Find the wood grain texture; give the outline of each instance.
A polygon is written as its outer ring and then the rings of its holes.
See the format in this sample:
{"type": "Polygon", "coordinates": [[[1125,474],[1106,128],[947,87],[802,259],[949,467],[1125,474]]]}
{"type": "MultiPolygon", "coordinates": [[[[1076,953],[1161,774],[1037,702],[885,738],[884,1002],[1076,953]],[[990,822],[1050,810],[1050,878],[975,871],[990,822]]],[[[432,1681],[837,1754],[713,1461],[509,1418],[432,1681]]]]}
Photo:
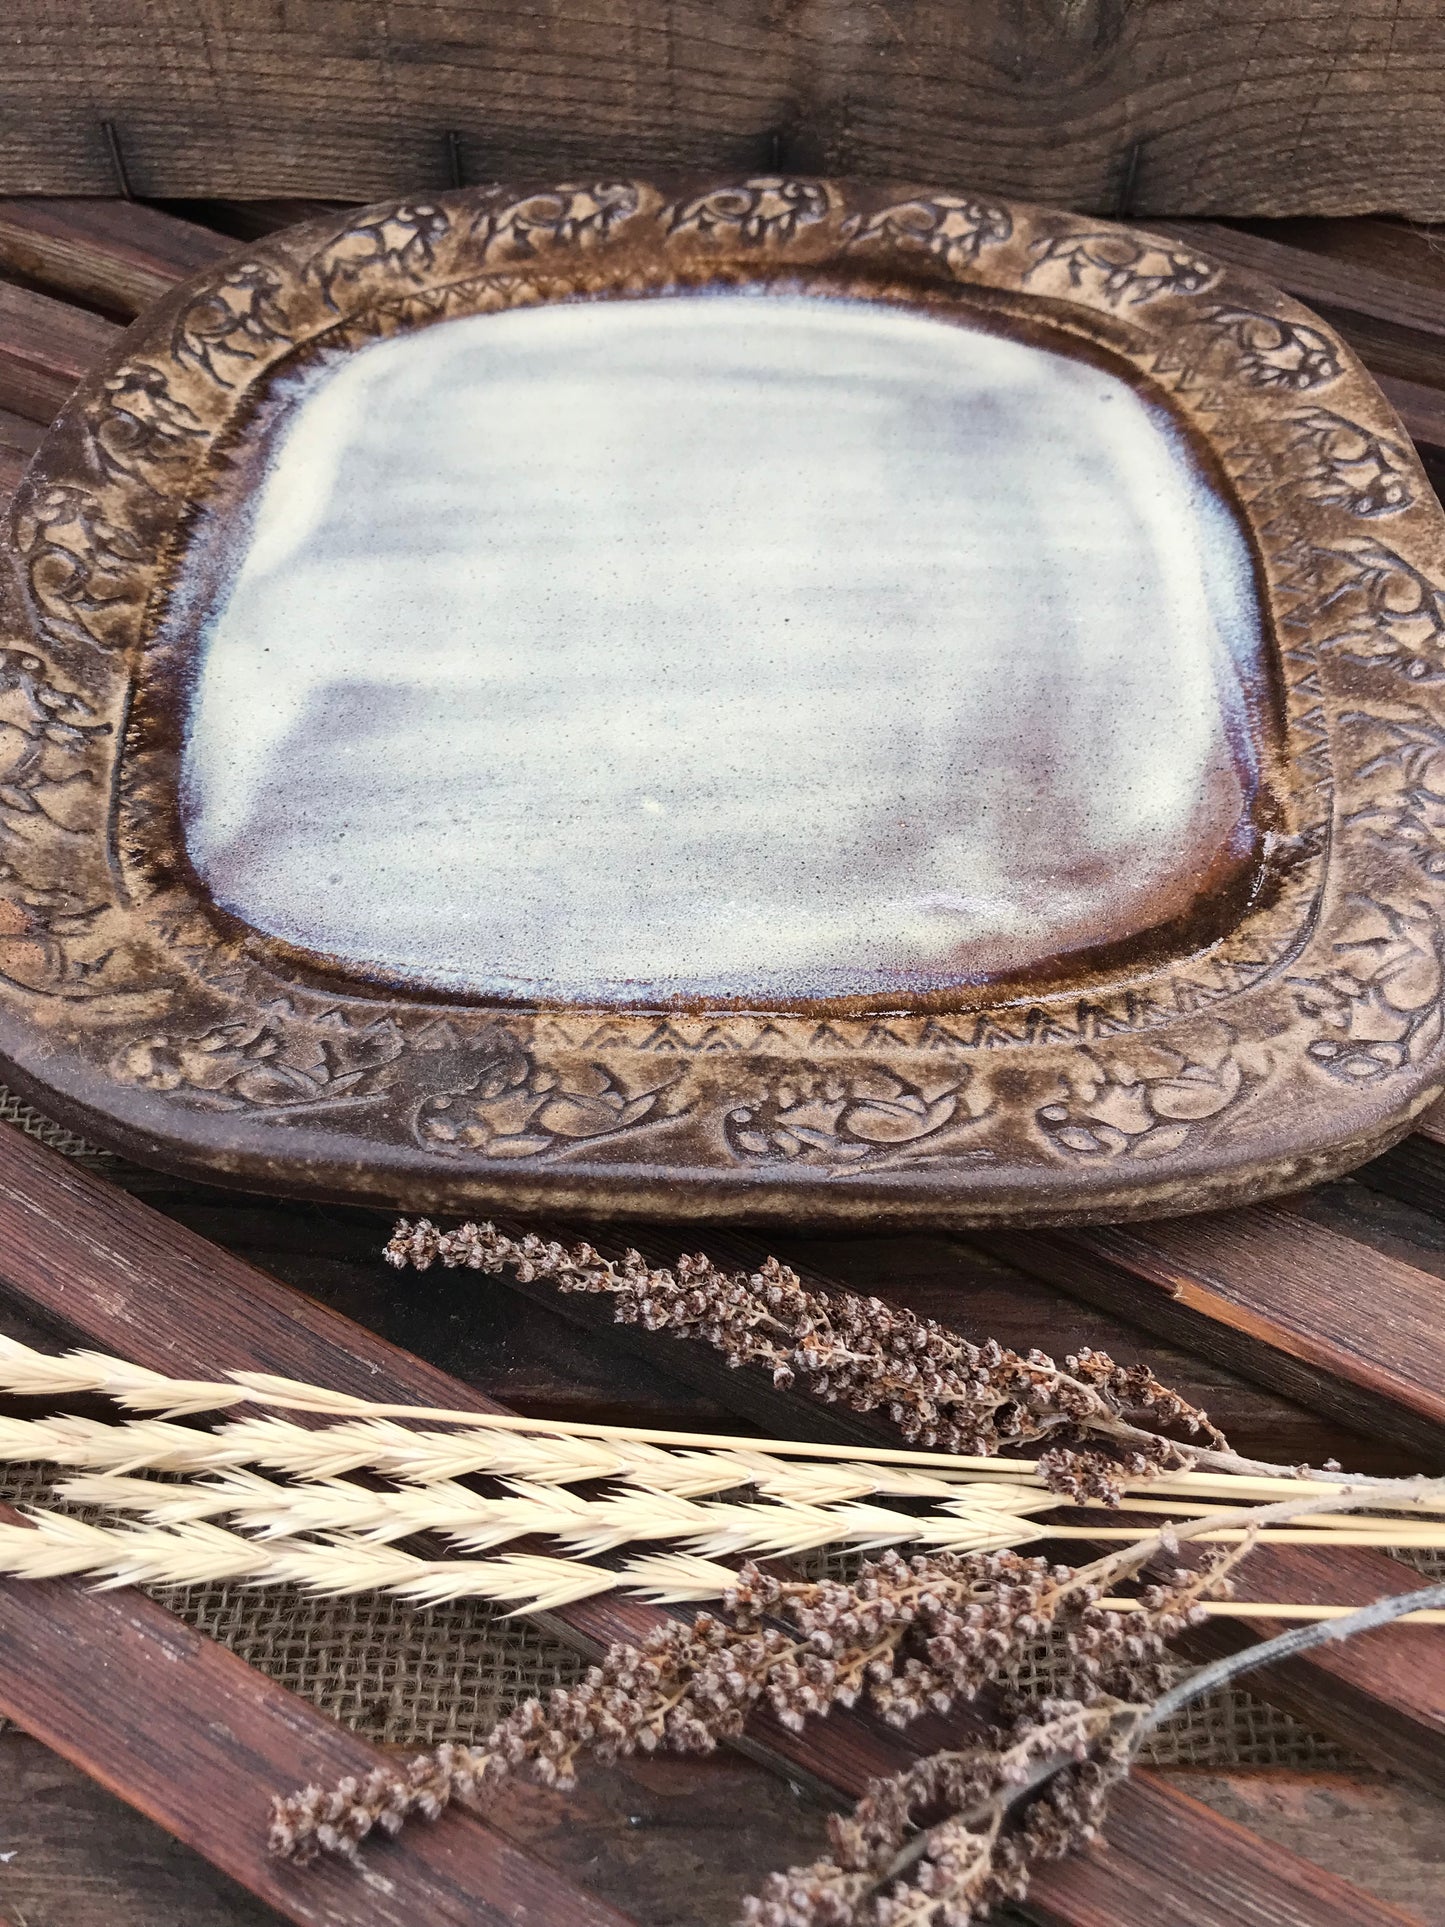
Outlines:
{"type": "Polygon", "coordinates": [[[1445,1927],[1445,1833],[1438,1804],[1408,1786],[1383,1777],[1277,1769],[1190,1769],[1179,1776],[1190,1792],[1255,1832],[1286,1846],[1307,1841],[1310,1856],[1383,1894],[1434,1927],[1445,1927]]]}
{"type": "MultiPolygon", "coordinates": [[[[644,1927],[735,1927],[741,1897],[757,1885],[760,1866],[799,1864],[815,1857],[823,1844],[825,1815],[819,1806],[735,1754],[704,1759],[635,1761],[621,1767],[596,1766],[565,1796],[518,1781],[494,1790],[487,1816],[503,1834],[632,1912],[644,1927]]],[[[58,1756],[13,1726],[0,1733],[0,1856],[0,1914],[33,1927],[273,1927],[279,1916],[58,1756]]]]}
{"type": "Polygon", "coordinates": [[[0,408],[35,423],[49,423],[82,375],[112,348],[120,332],[115,323],[55,299],[0,279],[0,408]]]}
{"type": "MultiPolygon", "coordinates": [[[[275,1371],[382,1398],[496,1408],[490,1400],[231,1257],[16,1132],[0,1132],[0,1279],[21,1301],[99,1345],[180,1375],[242,1367],[275,1371]]],[[[1239,1927],[1244,1920],[1279,1927],[1344,1927],[1344,1922],[1397,1919],[1393,1912],[1302,1863],[1220,1835],[1215,1817],[1153,1775],[1141,1773],[1117,1793],[1115,1807],[1122,1832],[1107,1849],[1120,1866],[1111,1879],[1137,1899],[1115,1909],[1110,1927],[1160,1927],[1171,1905],[1193,1927],[1239,1927]],[[1179,1854],[1208,1867],[1228,1865],[1240,1886],[1202,1895],[1192,1874],[1174,1883],[1179,1854]],[[1152,1854],[1160,1831],[1171,1835],[1170,1859],[1125,1868],[1135,1850],[1152,1854]],[[1237,1911],[1247,1896],[1254,1913],[1237,1911]]],[[[833,1791],[856,1795],[869,1778],[953,1737],[970,1722],[927,1720],[902,1736],[851,1713],[834,1712],[821,1745],[817,1729],[792,1735],[766,1714],[749,1722],[748,1744],[758,1756],[833,1791]]],[[[1079,1856],[1040,1871],[1029,1907],[1043,1920],[1084,1927],[1096,1922],[1093,1862],[1079,1856]]],[[[659,1621],[655,1610],[618,1598],[601,1598],[570,1607],[551,1622],[586,1648],[638,1635],[659,1621]]]]}
{"type": "Polygon", "coordinates": [[[470,0],[239,0],[205,13],[155,0],[112,0],[100,18],[79,0],[12,0],[0,122],[0,190],[16,194],[115,194],[117,183],[101,120],[114,121],[132,187],[140,195],[376,196],[433,189],[450,181],[449,130],[469,180],[601,167],[731,169],[774,161],[871,178],[904,176],[1096,210],[1114,209],[1127,185],[1136,212],[1351,213],[1390,208],[1425,218],[1445,214],[1445,158],[1430,135],[1445,87],[1445,17],[1427,0],[1347,5],[1338,0],[968,0],[809,1],[784,9],[749,0],[658,8],[630,0],[581,7],[571,0],[525,9],[470,0]]]}
{"type": "MultiPolygon", "coordinates": [[[[1434,1788],[1445,1787],[1445,1669],[1435,1628],[1400,1626],[1397,1638],[1368,1634],[1337,1648],[1322,1647],[1310,1665],[1288,1662],[1271,1669],[1271,1699],[1317,1731],[1322,1710],[1327,1723],[1342,1699],[1355,1707],[1354,1744],[1361,1755],[1383,1770],[1403,1773],[1434,1788]]],[[[1386,1596],[1412,1591],[1422,1583],[1420,1575],[1385,1555],[1364,1550],[1345,1561],[1329,1548],[1263,1546],[1257,1547],[1235,1576],[1235,1597],[1244,1601],[1290,1598],[1308,1603],[1360,1607],[1386,1596]]],[[[1189,1648],[1203,1657],[1233,1651],[1279,1631],[1279,1623],[1261,1620],[1246,1628],[1227,1620],[1213,1620],[1190,1637],[1189,1648]]]]}
{"type": "Polygon", "coordinates": [[[1110,1306],[1178,1343],[1212,1356],[1345,1423],[1382,1431],[1437,1460],[1445,1440],[1445,1283],[1429,1273],[1319,1224],[1285,1203],[1144,1224],[1054,1232],[986,1232],[973,1240],[1074,1295],[1110,1306]]]}
{"type": "Polygon", "coordinates": [[[207,228],[135,203],[116,200],[38,199],[0,199],[0,271],[40,285],[47,289],[130,318],[162,296],[176,281],[235,250],[238,243],[207,228]]]}
{"type": "Polygon", "coordinates": [[[1396,272],[1355,262],[1339,262],[1329,256],[1217,222],[1166,220],[1150,223],[1156,232],[1185,240],[1218,261],[1242,268],[1309,304],[1390,322],[1445,341],[1445,307],[1439,292],[1396,272]]]}
{"type": "Polygon", "coordinates": [[[264,1841],[270,1798],[282,1785],[364,1773],[384,1762],[380,1751],[275,1685],[144,1595],[127,1590],[105,1593],[63,1581],[32,1583],[0,1582],[0,1711],[123,1797],[300,1927],[416,1927],[421,1920],[458,1927],[509,1927],[531,1918],[561,1927],[627,1927],[630,1916],[584,1891],[468,1813],[447,1829],[416,1828],[388,1859],[384,1878],[360,1879],[342,1863],[301,1869],[270,1858],[264,1841]]]}

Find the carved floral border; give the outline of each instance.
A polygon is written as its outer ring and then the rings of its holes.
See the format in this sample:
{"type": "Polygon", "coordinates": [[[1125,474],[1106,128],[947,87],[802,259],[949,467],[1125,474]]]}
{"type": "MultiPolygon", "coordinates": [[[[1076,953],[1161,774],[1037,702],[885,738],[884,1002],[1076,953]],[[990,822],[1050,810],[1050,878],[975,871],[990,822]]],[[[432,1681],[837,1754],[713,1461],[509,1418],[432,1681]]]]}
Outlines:
{"type": "Polygon", "coordinates": [[[256,1182],[425,1202],[575,1200],[597,1210],[1030,1220],[1180,1209],[1315,1179],[1388,1142],[1445,1084],[1445,523],[1398,422],[1340,340],[1300,306],[1170,240],[1082,218],[947,192],[867,190],[777,175],[676,190],[622,178],[405,201],[289,230],[190,282],[141,322],[67,407],[14,497],[0,589],[0,1045],[16,1079],[99,1137],[256,1182]],[[857,287],[892,300],[972,304],[1072,335],[1167,402],[1219,470],[1251,536],[1277,660],[1283,741],[1273,785],[1285,808],[1271,857],[1272,889],[1215,945],[1100,988],[920,1015],[660,1014],[470,1008],[306,978],[278,947],[217,921],[182,861],[164,691],[179,686],[185,649],[159,621],[189,512],[260,398],[296,362],[451,317],[588,294],[624,295],[763,277],[857,287]]]}

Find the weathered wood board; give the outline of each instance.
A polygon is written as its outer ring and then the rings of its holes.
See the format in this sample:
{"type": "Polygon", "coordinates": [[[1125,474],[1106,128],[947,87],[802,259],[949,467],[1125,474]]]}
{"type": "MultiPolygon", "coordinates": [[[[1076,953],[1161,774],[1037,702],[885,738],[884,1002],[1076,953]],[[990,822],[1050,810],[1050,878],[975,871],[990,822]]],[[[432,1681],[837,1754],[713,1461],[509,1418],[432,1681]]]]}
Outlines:
{"type": "Polygon", "coordinates": [[[537,171],[741,167],[778,163],[866,178],[918,178],[1097,211],[1249,214],[1403,212],[1425,219],[1445,215],[1445,154],[1434,134],[1445,84],[1445,15],[1432,0],[866,0],[808,0],[784,7],[744,0],[662,7],[636,0],[510,8],[474,0],[226,0],[191,10],[154,0],[11,0],[0,81],[0,192],[113,195],[120,184],[104,121],[112,122],[126,181],[141,196],[305,194],[367,199],[537,171]]]}

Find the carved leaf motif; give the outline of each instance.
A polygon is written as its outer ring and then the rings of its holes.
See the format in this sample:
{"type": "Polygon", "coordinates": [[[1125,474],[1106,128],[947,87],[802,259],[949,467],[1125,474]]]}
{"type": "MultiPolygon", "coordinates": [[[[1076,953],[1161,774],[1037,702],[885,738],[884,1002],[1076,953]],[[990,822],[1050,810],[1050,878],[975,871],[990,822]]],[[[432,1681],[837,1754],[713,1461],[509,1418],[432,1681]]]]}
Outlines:
{"type": "Polygon", "coordinates": [[[1083,234],[1070,233],[1042,237],[1032,244],[1033,263],[1022,278],[1027,282],[1051,268],[1063,268],[1070,288],[1092,288],[1111,306],[1137,306],[1163,295],[1194,295],[1210,285],[1220,270],[1190,250],[1119,229],[1083,234]]]}
{"type": "Polygon", "coordinates": [[[1405,451],[1393,442],[1375,434],[1324,408],[1314,407],[1294,417],[1291,449],[1310,454],[1313,499],[1361,518],[1376,518],[1396,514],[1411,506],[1415,499],[1405,451]]]}
{"type": "Polygon", "coordinates": [[[1440,1039],[1445,978],[1445,944],[1436,907],[1423,900],[1401,905],[1361,898],[1345,931],[1331,946],[1336,966],[1325,975],[1292,979],[1296,1004],[1301,1012],[1320,1021],[1320,1034],[1308,1045],[1308,1058],[1333,1077],[1357,1085],[1383,1080],[1432,1054],[1440,1039]]]}
{"type": "Polygon", "coordinates": [[[1388,663],[1412,682],[1435,681],[1445,674],[1445,590],[1375,537],[1360,535],[1314,550],[1323,589],[1316,605],[1316,617],[1330,619],[1334,630],[1321,641],[1321,649],[1336,649],[1352,661],[1388,663]]]}
{"type": "Polygon", "coordinates": [[[131,642],[135,618],[146,594],[148,551],[135,537],[109,520],[100,497],[76,485],[56,485],[40,489],[25,500],[17,518],[17,538],[34,602],[51,636],[90,641],[107,650],[124,648],[131,642]]]}
{"type": "Polygon", "coordinates": [[[144,1036],[121,1050],[113,1068],[123,1080],[156,1092],[175,1093],[206,1109],[325,1110],[339,1104],[380,1101],[387,1089],[376,1087],[376,1075],[394,1064],[404,1048],[395,1026],[385,1022],[357,1031],[311,1025],[270,1015],[259,1021],[221,1022],[196,1035],[156,1034],[144,1036]]]}
{"type": "Polygon", "coordinates": [[[619,180],[600,180],[587,184],[566,184],[516,200],[503,200],[482,209],[471,230],[485,258],[525,259],[554,246],[596,245],[638,212],[642,199],[637,183],[619,180]]]}
{"type": "Polygon", "coordinates": [[[262,263],[248,260],[230,271],[222,281],[202,293],[182,310],[172,331],[171,350],[177,361],[200,368],[220,387],[236,386],[224,370],[227,363],[254,361],[276,347],[290,344],[283,294],[285,285],[279,271],[262,263]]]}
{"type": "Polygon", "coordinates": [[[801,228],[827,220],[830,209],[829,191],[820,181],[768,175],[714,190],[675,204],[664,217],[669,234],[692,231],[705,236],[721,233],[754,247],[793,240],[801,228]]]}
{"type": "Polygon", "coordinates": [[[964,1079],[930,1093],[887,1070],[871,1069],[851,1074],[810,1074],[805,1068],[796,1076],[779,1079],[757,1099],[732,1107],[725,1120],[725,1139],[732,1154],[743,1161],[870,1164],[899,1147],[921,1145],[951,1122],[958,1111],[964,1079]]]}
{"type": "Polygon", "coordinates": [[[1340,360],[1328,338],[1309,325],[1242,308],[1219,306],[1207,310],[1204,319],[1237,351],[1240,375],[1250,386],[1308,391],[1335,381],[1343,370],[1340,360]]]}
{"type": "Polygon", "coordinates": [[[446,1078],[414,1107],[413,1132],[419,1144],[445,1154],[479,1154],[491,1158],[522,1158],[561,1152],[575,1144],[614,1137],[656,1117],[666,1085],[632,1094],[605,1066],[588,1062],[565,1070],[544,1066],[505,1031],[488,1033],[472,1047],[461,1046],[446,1053],[446,1078]]]}
{"type": "Polygon", "coordinates": [[[1239,1099],[1246,1086],[1246,1070],[1232,1034],[1222,1027],[1215,1043],[1199,1045],[1193,1058],[1176,1049],[1146,1044],[1123,1045],[1107,1050],[1082,1046],[1070,1062],[1059,1098],[1039,1108],[1035,1118],[1049,1147],[1065,1157],[1092,1160],[1156,1157],[1183,1148],[1199,1125],[1213,1122],[1239,1099]]]}
{"type": "Polygon", "coordinates": [[[450,229],[450,218],[444,209],[429,202],[405,202],[371,218],[354,224],[324,246],[307,265],[306,276],[318,283],[328,308],[340,312],[336,291],[378,273],[388,281],[421,279],[434,265],[437,247],[450,229]]]}
{"type": "Polygon", "coordinates": [[[907,250],[922,251],[944,262],[951,272],[960,273],[975,262],[985,247],[1005,243],[1013,233],[1013,220],[1006,209],[991,203],[952,194],[904,202],[868,215],[854,214],[844,223],[842,233],[850,246],[889,245],[907,250]]]}
{"type": "Polygon", "coordinates": [[[109,478],[128,477],[154,487],[156,475],[169,480],[178,466],[189,462],[207,438],[198,414],[174,393],[165,371],[150,363],[138,362],[125,365],[106,380],[100,397],[92,405],[86,425],[89,444],[98,469],[109,478]]]}

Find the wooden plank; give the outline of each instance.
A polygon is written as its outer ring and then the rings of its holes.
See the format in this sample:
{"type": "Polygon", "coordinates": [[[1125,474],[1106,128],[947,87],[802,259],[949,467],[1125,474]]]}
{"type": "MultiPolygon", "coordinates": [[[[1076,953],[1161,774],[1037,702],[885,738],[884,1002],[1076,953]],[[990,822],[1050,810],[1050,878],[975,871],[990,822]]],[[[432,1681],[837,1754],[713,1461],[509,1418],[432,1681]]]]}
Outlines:
{"type": "MultiPolygon", "coordinates": [[[[144,1595],[128,1590],[105,1593],[63,1580],[30,1584],[0,1581],[0,1711],[187,1843],[299,1927],[416,1927],[419,1921],[454,1927],[509,1927],[532,1918],[554,1927],[626,1927],[630,1917],[581,1889],[468,1813],[446,1829],[414,1828],[386,1861],[384,1876],[364,1881],[342,1863],[301,1869],[273,1859],[265,1846],[266,1822],[271,1794],[287,1783],[365,1773],[384,1763],[382,1752],[261,1676],[144,1595]]],[[[0,1506],[0,1518],[21,1516],[0,1506]]]]}
{"type": "Polygon", "coordinates": [[[1282,1845],[1301,1845],[1310,1857],[1364,1884],[1438,1927],[1445,1922],[1445,1870],[1440,1847],[1445,1834],[1439,1803],[1400,1782],[1379,1776],[1272,1767],[1228,1769],[1194,1767],[1179,1776],[1190,1791],[1228,1816],[1282,1845]]]}
{"type": "Polygon", "coordinates": [[[1436,1457],[1445,1438],[1445,1284],[1430,1274],[1316,1222],[1288,1204],[1271,1204],[1174,1220],[1051,1232],[1016,1231],[970,1234],[978,1243],[1072,1294],[1109,1306],[1154,1331],[1284,1391],[1288,1396],[1362,1429],[1375,1429],[1436,1457]]]}
{"type": "Polygon", "coordinates": [[[27,1921],[38,1927],[277,1927],[278,1915],[206,1861],[12,1723],[0,1732],[0,1863],[0,1910],[6,1921],[27,1921]]]}
{"type": "MultiPolygon", "coordinates": [[[[702,1759],[651,1759],[617,1767],[593,1766],[565,1799],[524,1781],[492,1789],[486,1817],[511,1839],[655,1927],[681,1927],[679,1896],[686,1896],[686,1927],[735,1927],[741,1897],[756,1886],[761,1868],[803,1863],[815,1857],[823,1836],[824,1814],[818,1805],[733,1753],[702,1759]]],[[[277,1916],[212,1867],[13,1725],[0,1735],[0,1848],[19,1848],[0,1860],[0,1912],[45,1927],[275,1927],[277,1916]]]]}
{"type": "Polygon", "coordinates": [[[1128,192],[1139,213],[1354,213],[1387,208],[1427,219],[1445,215],[1445,160],[1433,135],[1445,80],[1445,18],[1435,6],[1345,7],[1308,0],[1156,0],[1145,8],[1104,0],[1039,9],[980,0],[918,0],[906,9],[833,0],[780,10],[741,0],[658,8],[636,0],[501,9],[484,0],[234,0],[215,16],[148,0],[110,0],[100,21],[83,0],[12,0],[7,26],[4,116],[0,116],[0,190],[14,194],[113,194],[116,168],[101,122],[112,122],[130,183],[140,196],[312,196],[362,199],[435,189],[453,178],[449,131],[468,179],[628,166],[720,170],[769,164],[775,134],[788,164],[874,178],[907,178],[1104,210],[1128,192]]]}
{"type": "Polygon", "coordinates": [[[41,425],[0,409],[0,505],[7,498],[20,478],[43,432],[41,425]]]}
{"type": "MultiPolygon", "coordinates": [[[[1150,1777],[1142,1799],[1112,1802],[1104,1840],[1076,1858],[1077,1873],[1071,1894],[1072,1911],[1067,1917],[1055,1911],[1036,1880],[1027,1908],[1046,1927],[1119,1927],[1124,1920],[1148,1920],[1152,1927],[1201,1927],[1206,1920],[1229,1921],[1236,1927],[1263,1927],[1279,1918],[1277,1896],[1269,1890],[1269,1863],[1258,1835],[1206,1808],[1174,1786],[1150,1777]],[[1199,1816],[1208,1810],[1212,1824],[1206,1833],[1199,1816]],[[1160,1876],[1165,1868],[1172,1874],[1167,1883],[1160,1876]]],[[[1341,1877],[1307,1863],[1309,1871],[1291,1905],[1299,1927],[1327,1927],[1346,1918],[1353,1901],[1340,1892],[1341,1877]]],[[[1375,1899],[1381,1919],[1419,1924],[1419,1916],[1375,1899]]]]}
{"type": "MultiPolygon", "coordinates": [[[[1287,1663],[1271,1669],[1270,1698],[1317,1732],[1337,1718],[1341,1700],[1355,1708],[1350,1724],[1355,1750],[1384,1771],[1405,1773],[1427,1784],[1439,1784],[1442,1751],[1445,1747],[1445,1679],[1435,1628],[1400,1626],[1397,1637],[1384,1640],[1371,1633],[1336,1649],[1322,1648],[1314,1664],[1287,1663]]],[[[1328,1548],[1266,1546],[1257,1547],[1235,1577],[1235,1597],[1244,1601],[1288,1597],[1307,1603],[1356,1607],[1419,1587],[1421,1575],[1385,1555],[1364,1550],[1345,1561],[1328,1548]]],[[[1241,1629],[1237,1622],[1216,1619],[1189,1636],[1188,1649],[1202,1657],[1233,1651],[1280,1630],[1276,1620],[1241,1629]]]]}
{"type": "Polygon", "coordinates": [[[1181,239],[1215,259],[1247,271],[1307,303],[1393,323],[1445,341],[1445,308],[1438,293],[1393,273],[1355,263],[1342,263],[1324,255],[1215,222],[1166,220],[1150,224],[1159,233],[1181,239]]]}
{"type": "MultiPolygon", "coordinates": [[[[246,1265],[18,1133],[0,1131],[0,1276],[22,1301],[101,1345],[159,1369],[182,1375],[240,1367],[287,1373],[369,1396],[495,1409],[495,1403],[246,1265]]],[[[1339,1883],[1322,1888],[1302,1861],[1245,1852],[1232,1835],[1222,1840],[1216,1817],[1148,1774],[1139,1774],[1115,1799],[1125,1844],[1115,1837],[1110,1852],[1127,1860],[1130,1827],[1149,1853],[1161,1829],[1171,1835],[1171,1852],[1246,1867],[1253,1913],[1238,1913],[1239,1895],[1200,1898],[1192,1872],[1175,1885],[1174,1862],[1155,1863],[1132,1884],[1144,1911],[1116,1907],[1109,1927],[1158,1927],[1172,1905],[1191,1927],[1239,1927],[1241,1920],[1278,1927],[1331,1927],[1399,1917],[1339,1883]]],[[[760,1756],[839,1791],[855,1795],[867,1779],[958,1733],[964,1721],[924,1721],[904,1736],[842,1711],[830,1716],[824,1745],[816,1729],[792,1735],[766,1715],[749,1722],[750,1743],[760,1756]]],[[[1041,1870],[1030,1909],[1063,1927],[1090,1927],[1097,1920],[1088,1864],[1078,1857],[1041,1870]]],[[[587,1648],[621,1637],[636,1639],[659,1620],[655,1611],[618,1597],[582,1602],[554,1619],[587,1648]]]]}
{"type": "Polygon", "coordinates": [[[53,298],[0,280],[0,408],[35,423],[49,423],[83,375],[116,344],[121,329],[114,323],[53,298]]]}
{"type": "Polygon", "coordinates": [[[1445,450],[1445,392],[1438,388],[1373,371],[1375,380],[1421,452],[1428,449],[1445,450]]]}
{"type": "Polygon", "coordinates": [[[0,271],[130,318],[162,296],[175,282],[233,252],[239,243],[210,229],[137,203],[119,199],[0,199],[0,271]]]}

